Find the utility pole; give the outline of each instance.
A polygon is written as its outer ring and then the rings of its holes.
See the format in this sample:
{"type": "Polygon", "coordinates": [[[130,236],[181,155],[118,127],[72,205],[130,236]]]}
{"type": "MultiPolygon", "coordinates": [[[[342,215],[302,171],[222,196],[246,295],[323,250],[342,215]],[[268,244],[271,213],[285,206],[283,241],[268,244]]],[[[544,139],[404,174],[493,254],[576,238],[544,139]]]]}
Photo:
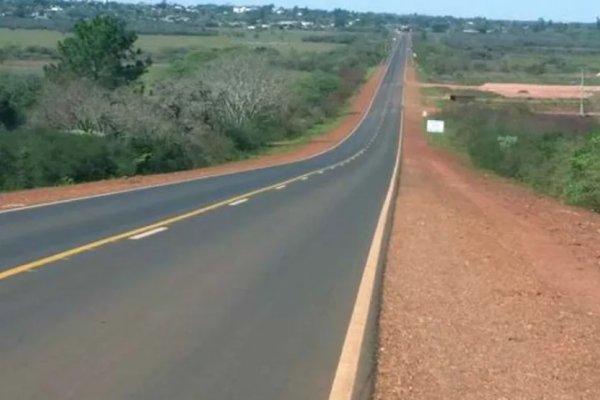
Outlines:
{"type": "Polygon", "coordinates": [[[584,70],[582,67],[581,74],[581,85],[580,104],[580,116],[583,117],[585,116],[584,104],[585,90],[585,75],[584,70]]]}

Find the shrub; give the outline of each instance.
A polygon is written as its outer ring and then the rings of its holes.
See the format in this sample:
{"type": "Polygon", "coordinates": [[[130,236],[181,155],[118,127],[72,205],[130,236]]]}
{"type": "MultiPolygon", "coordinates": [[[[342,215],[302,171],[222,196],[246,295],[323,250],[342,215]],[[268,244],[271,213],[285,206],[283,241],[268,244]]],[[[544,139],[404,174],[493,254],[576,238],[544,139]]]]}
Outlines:
{"type": "Polygon", "coordinates": [[[14,129],[23,124],[26,120],[26,112],[34,103],[41,89],[42,83],[41,79],[35,75],[0,73],[0,128],[14,129]]]}
{"type": "Polygon", "coordinates": [[[589,207],[596,211],[600,212],[600,132],[596,132],[575,152],[571,158],[571,174],[566,193],[566,197],[569,202],[573,204],[589,207]]]}
{"type": "MultiPolygon", "coordinates": [[[[540,116],[533,114],[523,107],[508,107],[493,109],[487,107],[458,105],[447,108],[441,117],[447,120],[450,127],[450,140],[457,148],[466,151],[475,166],[493,171],[502,176],[517,179],[544,193],[561,198],[571,204],[582,206],[600,211],[600,130],[591,136],[578,132],[579,128],[574,121],[567,120],[560,122],[554,118],[548,120],[548,116],[540,116]]],[[[580,120],[581,128],[594,129],[587,120],[580,120]]]]}

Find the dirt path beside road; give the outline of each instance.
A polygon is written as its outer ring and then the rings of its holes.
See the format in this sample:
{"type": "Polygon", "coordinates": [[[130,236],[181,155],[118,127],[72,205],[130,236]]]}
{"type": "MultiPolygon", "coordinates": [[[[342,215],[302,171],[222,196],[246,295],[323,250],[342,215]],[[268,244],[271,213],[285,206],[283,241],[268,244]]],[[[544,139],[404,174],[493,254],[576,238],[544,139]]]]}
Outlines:
{"type": "Polygon", "coordinates": [[[380,328],[380,345],[376,399],[461,399],[600,399],[600,215],[569,207],[533,193],[528,189],[496,177],[473,171],[443,150],[430,147],[422,133],[420,93],[411,69],[406,100],[404,161],[385,278],[380,328]]]}

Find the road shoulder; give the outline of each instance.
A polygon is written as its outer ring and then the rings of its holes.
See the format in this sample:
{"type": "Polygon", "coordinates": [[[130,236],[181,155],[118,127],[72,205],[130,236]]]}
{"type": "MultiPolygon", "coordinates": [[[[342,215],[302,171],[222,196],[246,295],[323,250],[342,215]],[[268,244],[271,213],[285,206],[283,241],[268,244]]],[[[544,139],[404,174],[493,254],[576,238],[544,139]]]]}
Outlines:
{"type": "Polygon", "coordinates": [[[420,97],[413,75],[407,88],[403,166],[389,251],[380,321],[380,342],[376,399],[495,399],[532,398],[600,399],[600,271],[600,215],[565,206],[509,182],[469,170],[443,151],[429,147],[422,133],[420,97]]]}

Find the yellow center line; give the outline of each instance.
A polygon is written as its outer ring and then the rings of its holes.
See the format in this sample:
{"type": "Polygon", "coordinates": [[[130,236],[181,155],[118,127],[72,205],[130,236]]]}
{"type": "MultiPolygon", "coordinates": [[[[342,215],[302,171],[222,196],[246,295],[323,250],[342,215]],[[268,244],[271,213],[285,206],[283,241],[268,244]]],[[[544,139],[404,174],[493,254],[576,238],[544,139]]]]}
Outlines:
{"type": "Polygon", "coordinates": [[[80,246],[48,256],[31,262],[16,266],[0,272],[0,281],[16,275],[45,266],[63,259],[125,239],[152,230],[167,226],[208,212],[222,207],[234,202],[275,189],[279,186],[290,184],[307,176],[309,174],[305,174],[294,178],[252,191],[191,211],[180,215],[159,221],[155,223],[114,235],[80,246]]]}
{"type": "MultiPolygon", "coordinates": [[[[114,235],[83,245],[45,257],[36,260],[31,262],[12,267],[0,272],[0,281],[22,273],[33,270],[75,255],[144,233],[148,231],[156,229],[189,219],[246,198],[269,191],[274,190],[281,186],[290,184],[297,181],[306,181],[310,175],[324,174],[324,168],[319,168],[294,178],[238,195],[216,203],[170,218],[166,219],[138,228],[114,235]]],[[[364,119],[371,110],[375,96],[363,118],[364,119]]],[[[379,132],[375,132],[377,133],[372,137],[371,142],[377,137],[379,132]]],[[[339,166],[344,165],[339,162],[332,165],[339,166]]],[[[378,123],[378,130],[381,127],[382,121],[378,123]]],[[[364,152],[369,146],[359,150],[364,152]]],[[[358,128],[360,124],[354,129],[353,134],[358,128]]],[[[346,163],[347,159],[342,161],[346,163]]]]}

